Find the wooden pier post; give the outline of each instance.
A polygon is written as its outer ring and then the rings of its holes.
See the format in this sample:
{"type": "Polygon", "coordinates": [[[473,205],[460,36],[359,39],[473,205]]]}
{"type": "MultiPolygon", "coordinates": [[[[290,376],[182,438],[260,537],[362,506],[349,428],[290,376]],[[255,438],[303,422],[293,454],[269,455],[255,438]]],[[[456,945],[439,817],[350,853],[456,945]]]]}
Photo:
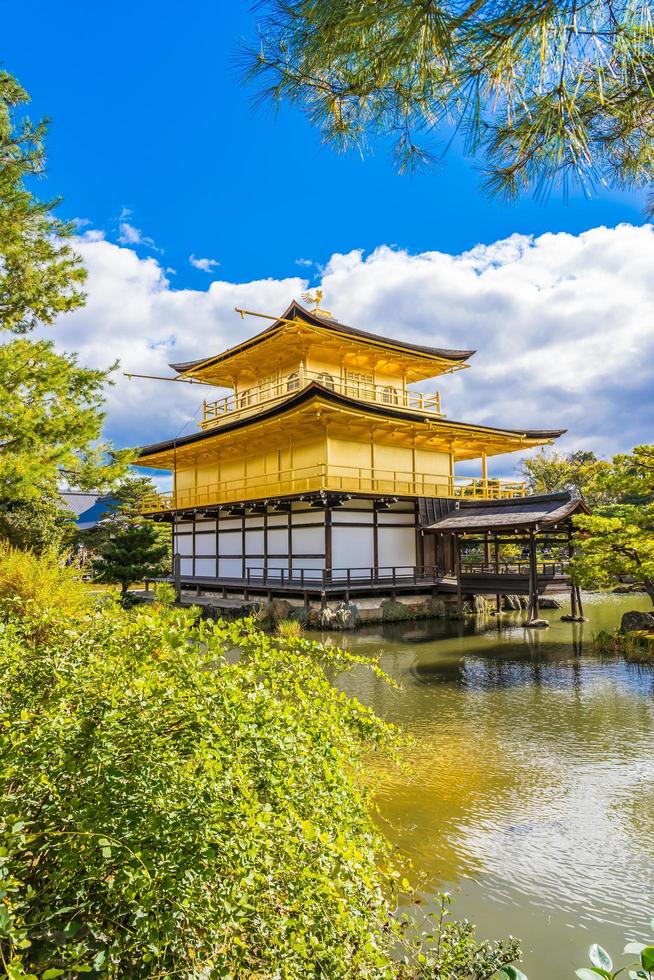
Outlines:
{"type": "Polygon", "coordinates": [[[181,600],[181,557],[179,553],[175,553],[173,557],[173,578],[176,600],[179,604],[181,600]]]}

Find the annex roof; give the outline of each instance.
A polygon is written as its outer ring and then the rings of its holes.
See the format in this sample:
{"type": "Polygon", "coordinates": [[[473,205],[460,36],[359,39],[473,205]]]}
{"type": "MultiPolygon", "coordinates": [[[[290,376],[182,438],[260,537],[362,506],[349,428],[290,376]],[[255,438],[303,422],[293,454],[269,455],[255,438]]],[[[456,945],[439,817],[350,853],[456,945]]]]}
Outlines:
{"type": "Polygon", "coordinates": [[[476,351],[435,347],[412,343],[372,333],[342,323],[335,318],[306,309],[294,299],[281,316],[262,331],[245,341],[221,353],[205,358],[182,362],[171,363],[170,367],[182,375],[194,375],[200,371],[205,375],[209,372],[214,372],[223,364],[243,355],[269,340],[289,326],[289,321],[294,321],[333,334],[359,341],[372,346],[404,353],[413,357],[433,359],[449,362],[451,367],[460,367],[476,351]]]}
{"type": "Polygon", "coordinates": [[[584,500],[570,491],[510,499],[491,500],[482,502],[462,500],[458,502],[458,507],[442,518],[426,526],[425,530],[436,532],[461,533],[523,529],[547,528],[567,520],[575,513],[591,513],[584,500]]]}

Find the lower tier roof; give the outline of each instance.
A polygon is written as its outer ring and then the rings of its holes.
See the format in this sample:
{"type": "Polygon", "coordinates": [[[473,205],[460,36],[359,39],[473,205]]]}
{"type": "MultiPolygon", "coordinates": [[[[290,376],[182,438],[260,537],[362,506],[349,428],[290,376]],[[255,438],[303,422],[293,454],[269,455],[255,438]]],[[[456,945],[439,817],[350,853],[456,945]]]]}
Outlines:
{"type": "Polygon", "coordinates": [[[546,444],[562,435],[566,429],[518,429],[493,427],[441,418],[428,417],[388,405],[365,403],[329,389],[314,381],[290,397],[257,414],[225,423],[219,427],[145,446],[138,451],[143,466],[172,469],[172,455],[195,446],[207,451],[213,446],[226,445],[238,432],[246,439],[266,427],[278,429],[281,422],[289,432],[288,426],[293,422],[301,425],[303,434],[308,433],[315,424],[317,414],[323,425],[330,422],[369,426],[386,425],[421,441],[428,448],[447,452],[446,443],[458,441],[469,446],[468,450],[454,451],[458,459],[477,459],[483,451],[494,455],[546,444]]]}

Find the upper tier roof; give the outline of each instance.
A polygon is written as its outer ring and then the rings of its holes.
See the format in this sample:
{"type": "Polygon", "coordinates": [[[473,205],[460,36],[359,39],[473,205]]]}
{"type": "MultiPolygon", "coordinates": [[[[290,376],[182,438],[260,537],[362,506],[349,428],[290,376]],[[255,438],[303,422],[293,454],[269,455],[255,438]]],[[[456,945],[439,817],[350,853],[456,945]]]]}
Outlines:
{"type": "Polygon", "coordinates": [[[416,362],[415,375],[425,378],[463,366],[463,362],[474,354],[475,350],[458,350],[415,344],[375,334],[346,325],[334,318],[315,311],[310,311],[294,300],[281,317],[255,336],[217,355],[191,361],[171,363],[171,368],[180,374],[202,377],[216,384],[229,384],[228,361],[233,367],[237,359],[242,364],[247,363],[247,355],[279,334],[286,332],[295,325],[287,321],[296,321],[297,326],[306,325],[355,342],[360,341],[361,347],[376,348],[380,351],[392,352],[416,362]],[[422,361],[422,370],[418,365],[422,361]]]}

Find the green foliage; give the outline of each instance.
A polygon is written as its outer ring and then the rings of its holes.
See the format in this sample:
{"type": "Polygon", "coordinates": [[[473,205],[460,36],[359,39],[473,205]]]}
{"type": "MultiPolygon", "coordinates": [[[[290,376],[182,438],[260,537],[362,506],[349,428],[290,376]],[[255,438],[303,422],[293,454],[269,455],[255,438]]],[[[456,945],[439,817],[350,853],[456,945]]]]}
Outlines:
{"type": "MultiPolygon", "coordinates": [[[[112,489],[112,501],[108,504],[104,518],[95,527],[81,532],[78,538],[80,544],[93,553],[98,553],[118,532],[130,527],[133,523],[141,520],[141,502],[145,496],[156,491],[151,478],[128,474],[112,489]]],[[[153,523],[152,525],[156,532],[156,539],[165,549],[165,557],[169,567],[172,559],[172,540],[171,525],[167,523],[153,523]]]]}
{"type": "Polygon", "coordinates": [[[43,641],[70,621],[85,613],[90,608],[90,599],[88,591],[80,580],[78,572],[74,566],[65,564],[56,552],[47,552],[42,556],[15,548],[5,543],[0,543],[0,616],[6,619],[19,618],[22,623],[23,635],[33,642],[43,641]]]}
{"type": "Polygon", "coordinates": [[[536,6],[523,0],[509,4],[492,0],[468,4],[414,0],[380,0],[368,4],[349,0],[266,0],[258,47],[244,52],[245,78],[261,83],[261,100],[277,103],[284,99],[301,106],[326,140],[337,147],[365,149],[369,135],[390,135],[401,172],[434,162],[432,133],[444,121],[463,134],[467,151],[482,155],[488,191],[513,196],[526,187],[544,195],[553,183],[577,179],[586,190],[600,180],[620,186],[648,186],[654,170],[654,125],[652,111],[654,68],[652,9],[648,0],[591,0],[583,4],[545,0],[536,6]]]}
{"type": "Polygon", "coordinates": [[[27,119],[16,118],[29,100],[27,94],[14,78],[2,70],[0,74],[0,257],[0,327],[15,333],[25,333],[39,324],[50,324],[61,313],[82,305],[85,297],[80,288],[87,276],[80,259],[72,250],[70,240],[74,230],[73,226],[60,221],[53,213],[58,201],[39,202],[26,187],[26,179],[45,173],[44,141],[47,125],[45,121],[33,126],[27,119]]]}
{"type": "Polygon", "coordinates": [[[125,526],[116,528],[114,532],[99,545],[97,558],[92,562],[96,581],[112,584],[119,584],[124,595],[132,583],[165,574],[166,570],[163,562],[167,554],[166,545],[161,542],[156,526],[146,520],[134,520],[125,526]]]}
{"type": "Polygon", "coordinates": [[[65,552],[73,543],[77,530],[71,512],[63,509],[61,500],[58,494],[53,497],[43,492],[39,497],[28,501],[20,499],[6,499],[0,502],[0,539],[22,550],[30,550],[38,554],[49,552],[65,552]]]}
{"type": "Polygon", "coordinates": [[[609,586],[625,578],[631,578],[641,584],[654,603],[654,505],[643,507],[626,505],[617,509],[612,517],[598,515],[580,516],[575,519],[575,525],[582,532],[572,564],[573,576],[582,584],[609,586]]]}
{"type": "Polygon", "coordinates": [[[370,752],[392,752],[398,734],[371,711],[336,688],[326,677],[363,664],[383,678],[375,663],[303,639],[283,640],[263,634],[251,621],[215,623],[196,619],[197,611],[151,605],[126,612],[111,602],[72,614],[36,642],[21,609],[0,608],[0,953],[9,978],[50,978],[90,973],[115,977],[309,977],[437,978],[483,980],[517,956],[517,944],[478,944],[469,924],[449,921],[444,910],[430,937],[419,936],[414,922],[401,923],[395,914],[398,879],[391,850],[371,816],[370,752]]]}
{"type": "Polygon", "coordinates": [[[440,896],[440,909],[428,917],[430,928],[415,935],[415,921],[405,913],[400,922],[408,934],[404,944],[405,952],[398,975],[403,978],[432,978],[440,980],[489,980],[496,977],[500,980],[528,980],[525,976],[513,963],[520,958],[520,945],[515,939],[499,942],[477,942],[474,927],[470,922],[453,920],[450,915],[451,896],[444,894],[440,896]]]}
{"type": "Polygon", "coordinates": [[[577,490],[585,499],[592,509],[613,502],[615,498],[615,491],[608,481],[612,468],[611,463],[597,458],[593,452],[581,451],[562,454],[555,451],[549,452],[543,449],[530,458],[523,460],[521,468],[521,476],[526,481],[529,492],[533,494],[544,494],[566,490],[577,490]]]}
{"type": "MultiPolygon", "coordinates": [[[[597,976],[612,980],[627,972],[631,980],[638,978],[645,980],[654,980],[654,945],[637,942],[628,942],[624,949],[623,955],[636,955],[637,959],[629,964],[614,970],[614,964],[611,957],[607,951],[597,944],[593,944],[588,951],[589,960],[591,964],[590,968],[584,967],[576,970],[576,976],[581,980],[596,980],[597,976]]],[[[650,925],[654,930],[654,920],[650,925]]]]}
{"type": "Polygon", "coordinates": [[[107,466],[108,446],[99,442],[103,420],[103,389],[110,371],[80,368],[74,355],[57,352],[51,342],[22,337],[38,325],[51,324],[57,316],[82,305],[85,298],[81,288],[87,273],[71,247],[73,227],[58,220],[53,212],[58,202],[40,202],[27,188],[26,181],[45,172],[45,121],[35,126],[19,115],[29,97],[12,76],[0,71],[0,329],[11,336],[0,349],[0,515],[10,514],[17,501],[35,501],[44,492],[54,499],[60,469],[68,470],[73,481],[82,488],[107,486],[123,472],[131,453],[115,453],[107,466]]]}
{"type": "Polygon", "coordinates": [[[582,584],[608,586],[628,577],[641,584],[654,603],[654,446],[637,446],[631,454],[620,454],[614,458],[608,470],[603,472],[600,482],[612,503],[603,507],[600,512],[589,516],[578,516],[574,521],[580,533],[572,566],[573,576],[582,584]]]}
{"type": "Polygon", "coordinates": [[[344,976],[385,956],[387,903],[376,854],[388,850],[371,826],[363,794],[356,787],[351,773],[371,744],[385,745],[391,732],[366,709],[339,694],[324,677],[320,661],[346,667],[342,656],[319,652],[309,644],[288,652],[249,624],[194,624],[188,611],[145,608],[130,616],[115,609],[68,627],[68,635],[27,655],[19,628],[0,636],[2,743],[2,860],[8,919],[3,954],[42,976],[45,970],[90,968],[116,976],[150,976],[173,972],[183,976],[311,975],[344,976]],[[237,664],[225,659],[226,650],[240,652],[237,664]]]}
{"type": "Polygon", "coordinates": [[[165,582],[159,582],[155,587],[154,591],[155,601],[160,605],[166,607],[171,607],[174,603],[176,599],[176,592],[174,587],[171,583],[165,582]]]}
{"type": "Polygon", "coordinates": [[[291,640],[301,638],[304,632],[303,624],[299,620],[289,619],[283,619],[278,622],[276,626],[277,635],[281,638],[291,640]]]}
{"type": "Polygon", "coordinates": [[[599,656],[625,656],[629,661],[639,663],[654,663],[654,634],[649,634],[643,631],[636,631],[624,634],[619,631],[608,631],[602,630],[592,636],[591,649],[593,653],[599,656]]]}
{"type": "Polygon", "coordinates": [[[72,481],[82,487],[91,483],[108,484],[123,471],[131,453],[117,452],[111,466],[103,466],[103,456],[108,447],[97,445],[104,418],[102,410],[107,372],[79,367],[75,355],[57,353],[50,342],[19,338],[0,346],[0,497],[0,511],[8,511],[16,500],[33,501],[46,492],[53,498],[61,469],[67,470],[72,481]]]}

